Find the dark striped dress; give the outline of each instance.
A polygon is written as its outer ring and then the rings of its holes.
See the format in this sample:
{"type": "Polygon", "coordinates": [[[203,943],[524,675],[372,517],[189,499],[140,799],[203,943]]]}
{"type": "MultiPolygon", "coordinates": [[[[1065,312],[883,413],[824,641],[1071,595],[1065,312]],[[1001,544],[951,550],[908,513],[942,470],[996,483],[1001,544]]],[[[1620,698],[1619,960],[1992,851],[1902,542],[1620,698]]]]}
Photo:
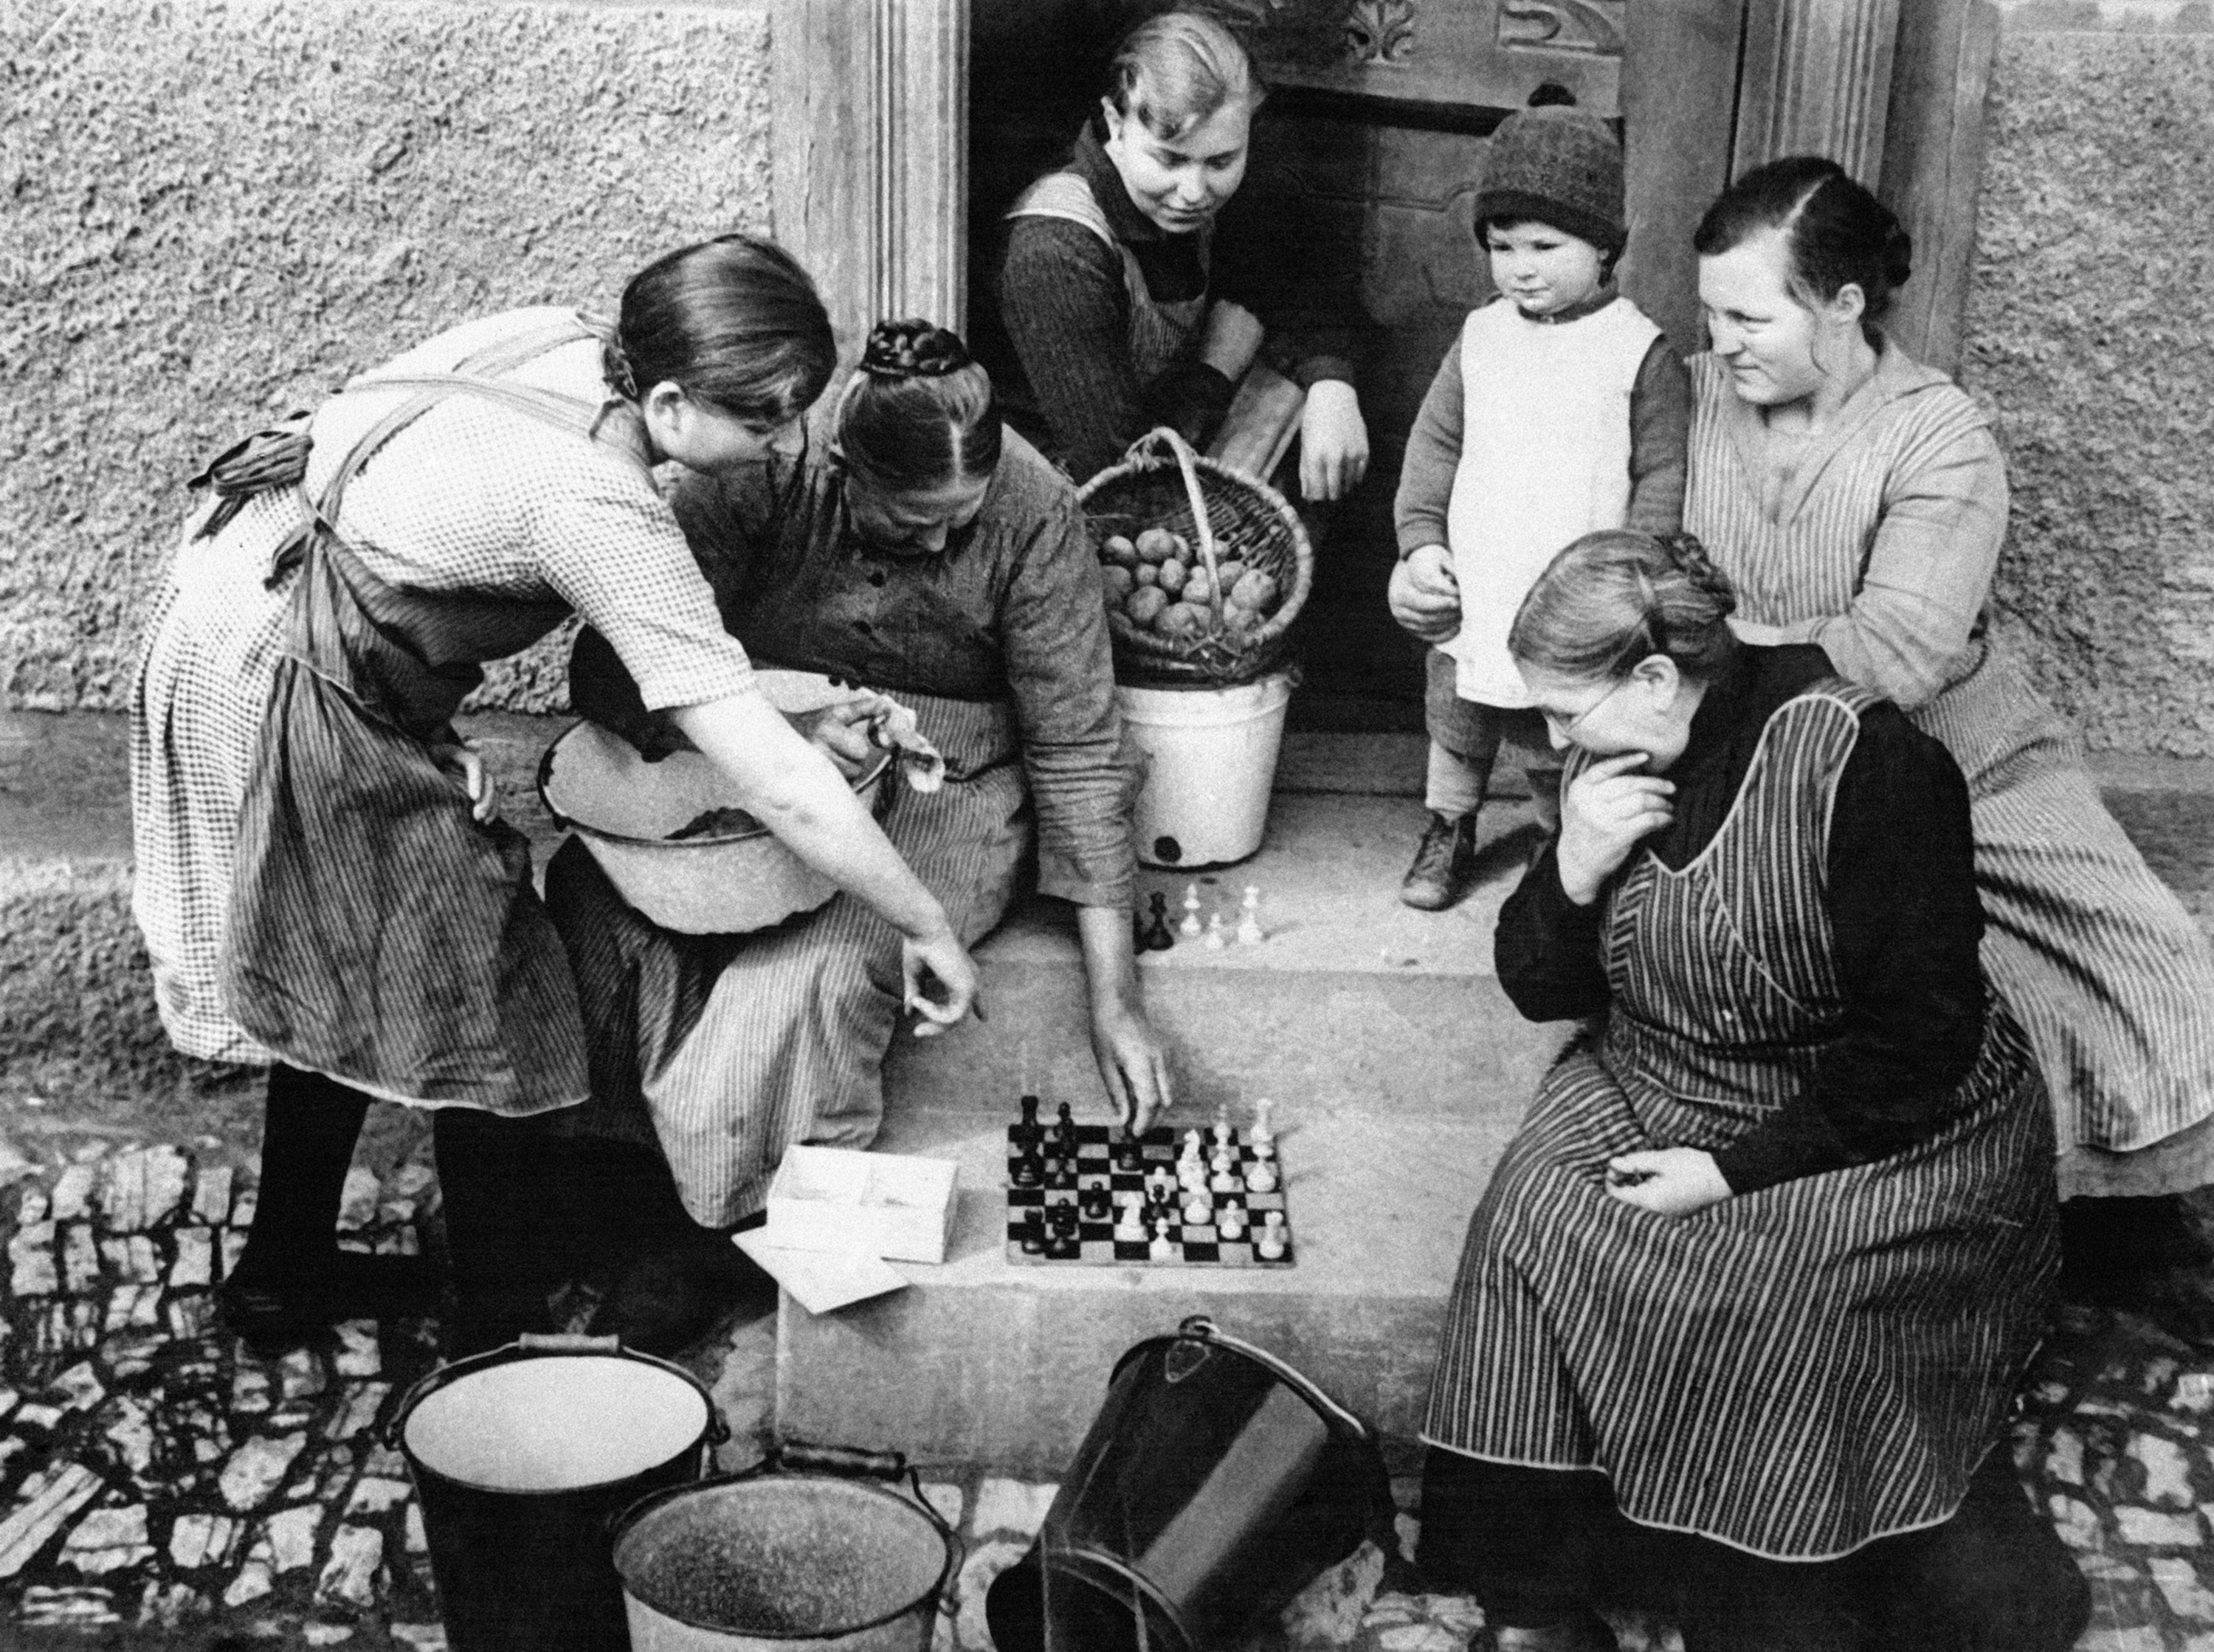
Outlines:
{"type": "Polygon", "coordinates": [[[1606,895],[1600,942],[1611,1003],[1598,1031],[1571,1046],[1550,1073],[1472,1216],[1423,1429],[1430,1444],[1497,1463],[1604,1472],[1622,1514],[1642,1525],[1696,1534],[1771,1559],[1816,1560],[1949,1518],[1998,1429],[2042,1321],[2043,1287],[2056,1260],[2050,1125],[2018,1027],[1996,1006],[1985,1018],[1983,1043],[1933,1131],[1902,1151],[1743,1192],[1680,1221],[1657,1216],[1611,1197],[1603,1176],[1611,1155],[1664,1145],[1720,1151],[1744,1140],[1805,1091],[1847,1022],[1824,887],[1834,791],[1873,696],[1832,678],[1788,699],[1768,717],[1734,802],[1711,840],[1679,870],[1641,849],[1606,895]]]}
{"type": "Polygon", "coordinates": [[[1738,585],[1740,633],[1753,643],[1817,643],[1842,674],[1896,702],[1952,753],[1971,785],[1979,883],[1987,915],[1985,969],[2029,1037],[2055,1111],[2063,1194],[2157,1193],[2214,1181],[2214,950],[2181,903],[2157,880],[2102,804],[2073,731],[2033,689],[1987,631],[1986,603],[2007,521],[2005,465],[1982,411],[1951,381],[1886,344],[1875,374],[1826,431],[1807,442],[1774,436],[1712,356],[1693,358],[1694,399],[1685,523],[1738,585]]]}

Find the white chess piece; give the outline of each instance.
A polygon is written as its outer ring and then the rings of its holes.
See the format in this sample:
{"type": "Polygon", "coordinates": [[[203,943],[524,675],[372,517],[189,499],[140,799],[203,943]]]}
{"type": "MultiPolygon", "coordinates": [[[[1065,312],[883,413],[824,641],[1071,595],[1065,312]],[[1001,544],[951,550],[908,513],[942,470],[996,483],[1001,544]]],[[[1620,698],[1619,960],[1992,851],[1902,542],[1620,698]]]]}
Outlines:
{"type": "Polygon", "coordinates": [[[1185,1227],[1202,1227],[1211,1224],[1214,1214],[1212,1201],[1203,1190],[1191,1190],[1183,1206],[1182,1216],[1185,1227]]]}
{"type": "Polygon", "coordinates": [[[1264,1259],[1271,1260],[1281,1259],[1285,1253],[1290,1236],[1281,1211],[1271,1210],[1265,1213],[1264,1224],[1257,1234],[1256,1242],[1257,1253],[1264,1259]]]}
{"type": "Polygon", "coordinates": [[[1226,1241],[1235,1242],[1244,1238],[1246,1229],[1246,1216],[1242,1208],[1236,1205],[1226,1205],[1220,1211],[1217,1224],[1221,1239],[1226,1241]]]}
{"type": "Polygon", "coordinates": [[[1221,912],[1218,910],[1209,915],[1206,927],[1203,943],[1209,950],[1220,950],[1226,948],[1226,942],[1221,912]]]}
{"type": "Polygon", "coordinates": [[[1245,887],[1241,914],[1236,932],[1236,940],[1243,945],[1258,945],[1265,940],[1265,934],[1259,922],[1257,911],[1259,897],[1257,886],[1249,885],[1245,887]]]}
{"type": "Polygon", "coordinates": [[[1220,1193],[1237,1191],[1239,1185],[1235,1156],[1226,1149],[1218,1149],[1212,1158],[1208,1185],[1211,1192],[1220,1193]]]}
{"type": "Polygon", "coordinates": [[[1197,885],[1194,882],[1189,884],[1182,903],[1185,915],[1177,926],[1179,934],[1187,938],[1196,937],[1202,934],[1202,925],[1200,917],[1201,899],[1197,885]]]}
{"type": "Polygon", "coordinates": [[[1133,1193],[1123,1195],[1119,1216],[1113,1232],[1114,1241],[1123,1243],[1143,1243],[1148,1237],[1142,1218],[1142,1197],[1133,1193]]]}
{"type": "Polygon", "coordinates": [[[1256,1119],[1249,1134],[1249,1140],[1257,1148],[1263,1144],[1273,1144],[1276,1135],[1273,1126],[1273,1111],[1275,1105],[1272,1100],[1264,1098],[1257,1101],[1255,1107],[1256,1119]]]}
{"type": "Polygon", "coordinates": [[[1246,1180],[1249,1190],[1257,1193],[1273,1192],[1280,1183],[1278,1174],[1273,1161],[1264,1159],[1257,1161],[1246,1173],[1246,1180]]]}
{"type": "Polygon", "coordinates": [[[1168,1236],[1171,1222],[1164,1216],[1156,1222],[1153,1236],[1149,1246],[1149,1259],[1157,1262],[1174,1260],[1177,1253],[1176,1247],[1168,1236]]]}

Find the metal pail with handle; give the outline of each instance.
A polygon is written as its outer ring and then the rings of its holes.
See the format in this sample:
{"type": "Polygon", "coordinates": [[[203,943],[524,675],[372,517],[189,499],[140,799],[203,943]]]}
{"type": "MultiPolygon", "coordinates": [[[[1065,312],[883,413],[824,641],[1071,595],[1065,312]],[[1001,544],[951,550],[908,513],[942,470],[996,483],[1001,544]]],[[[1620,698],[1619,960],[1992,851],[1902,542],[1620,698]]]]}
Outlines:
{"type": "Polygon", "coordinates": [[[1267,1614],[1279,1610],[1315,1576],[1352,1553],[1366,1537],[1391,1532],[1389,1481],[1373,1430],[1281,1359],[1193,1317],[1174,1334],[1137,1344],[1116,1364],[1107,1399],[1079,1450],[1030,1552],[995,1580],[987,1597],[988,1622],[997,1652],[1210,1652],[1235,1644],[1267,1614]]]}
{"type": "Polygon", "coordinates": [[[951,1532],[898,1454],[786,1443],[760,1467],[649,1496],[622,1515],[615,1539],[615,1563],[623,1589],[633,1652],[929,1652],[941,1599],[958,1566],[958,1548],[951,1532]],[[881,1483],[904,1476],[912,1484],[912,1500],[881,1483]]]}
{"type": "Polygon", "coordinates": [[[404,1399],[394,1429],[420,1498],[432,1572],[452,1652],[627,1652],[629,1643],[609,1529],[609,1519],[647,1493],[699,1478],[706,1445],[727,1436],[705,1388],[680,1366],[623,1350],[615,1338],[525,1336],[516,1344],[440,1368],[420,1381],[404,1399]]]}

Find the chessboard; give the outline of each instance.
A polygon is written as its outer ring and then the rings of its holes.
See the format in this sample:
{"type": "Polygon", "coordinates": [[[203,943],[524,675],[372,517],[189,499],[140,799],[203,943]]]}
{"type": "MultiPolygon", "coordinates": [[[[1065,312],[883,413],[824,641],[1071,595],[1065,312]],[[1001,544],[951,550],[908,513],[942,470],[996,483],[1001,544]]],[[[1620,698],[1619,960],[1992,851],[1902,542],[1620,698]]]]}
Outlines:
{"type": "MultiPolygon", "coordinates": [[[[1241,1131],[1230,1133],[1239,1191],[1211,1195],[1218,1208],[1233,1202],[1243,1206],[1250,1220],[1243,1239],[1225,1240],[1218,1227],[1183,1225],[1180,1198],[1167,1234],[1175,1253],[1164,1260],[1153,1258],[1150,1241],[1119,1241],[1113,1237],[1117,1205],[1129,1194],[1143,1194],[1147,1173],[1159,1167],[1173,1172],[1181,1149],[1177,1131],[1159,1125],[1138,1137],[1140,1167],[1135,1170],[1116,1168],[1110,1125],[1088,1124],[1073,1125],[1075,1188],[1015,1186],[1015,1167],[1022,1154],[1022,1124],[1008,1126],[1006,1256],[1012,1262],[1278,1268],[1293,1266],[1295,1248],[1288,1235],[1281,1258],[1263,1259],[1253,1241],[1270,1210],[1280,1212],[1287,1228],[1290,1221],[1280,1147],[1275,1161],[1278,1185],[1270,1192],[1253,1192],[1242,1186],[1257,1156],[1241,1131]],[[1077,1255],[1058,1259],[1024,1247],[1032,1213],[1043,1222],[1053,1205],[1079,1204],[1086,1192],[1105,1190],[1111,1211],[1105,1220],[1079,1220],[1077,1255]]],[[[1049,1142],[1055,1127],[1046,1123],[1040,1132],[1049,1142]]],[[[1214,1145],[1211,1133],[1202,1132],[1208,1151],[1214,1145]]]]}

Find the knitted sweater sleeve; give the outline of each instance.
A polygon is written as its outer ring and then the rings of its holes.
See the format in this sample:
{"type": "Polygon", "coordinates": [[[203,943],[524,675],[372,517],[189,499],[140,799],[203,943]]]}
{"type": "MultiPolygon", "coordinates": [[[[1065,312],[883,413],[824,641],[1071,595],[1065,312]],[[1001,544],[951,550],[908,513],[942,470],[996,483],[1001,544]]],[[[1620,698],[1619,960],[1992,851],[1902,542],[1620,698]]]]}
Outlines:
{"type": "Polygon", "coordinates": [[[1002,321],[1050,436],[1054,454],[1080,480],[1118,461],[1129,443],[1157,424],[1170,424],[1196,442],[1210,435],[1231,402],[1233,388],[1223,375],[1197,362],[1173,362],[1152,385],[1140,382],[1129,355],[1129,302],[1119,251],[1079,223],[1048,217],[1023,217],[1012,225],[999,290],[1002,321]]]}
{"type": "Polygon", "coordinates": [[[1461,454],[1465,413],[1460,338],[1457,337],[1443,358],[1409,434],[1393,509],[1398,551],[1402,558],[1427,545],[1448,545],[1448,513],[1452,491],[1461,454]]]}
{"type": "Polygon", "coordinates": [[[1689,373],[1664,336],[1655,339],[1645,356],[1633,385],[1630,399],[1631,489],[1624,527],[1651,534],[1671,534],[1680,532],[1685,486],[1691,393],[1689,373]]]}

